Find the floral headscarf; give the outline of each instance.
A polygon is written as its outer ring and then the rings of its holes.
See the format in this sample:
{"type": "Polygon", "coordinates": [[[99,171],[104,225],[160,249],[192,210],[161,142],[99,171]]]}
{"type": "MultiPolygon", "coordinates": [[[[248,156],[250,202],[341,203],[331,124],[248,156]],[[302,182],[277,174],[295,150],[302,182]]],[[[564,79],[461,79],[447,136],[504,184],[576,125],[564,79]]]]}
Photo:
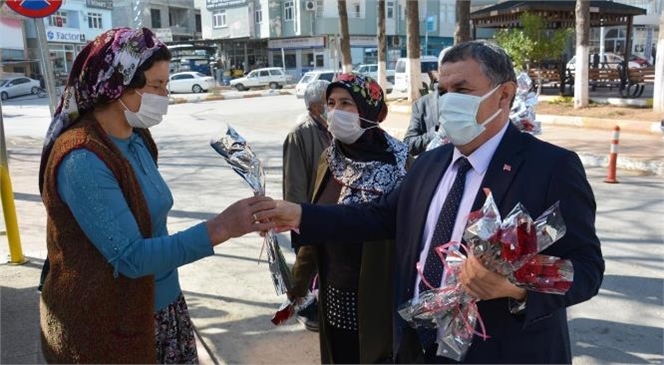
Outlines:
{"type": "Polygon", "coordinates": [[[383,91],[377,81],[368,76],[355,73],[345,73],[339,75],[336,81],[331,83],[328,87],[326,97],[329,97],[334,88],[339,87],[346,89],[351,95],[356,104],[361,117],[376,122],[382,122],[387,115],[387,106],[385,102],[383,91]]]}
{"type": "Polygon", "coordinates": [[[137,69],[158,50],[166,47],[149,29],[116,28],[107,31],[100,35],[83,49],[74,61],[66,86],[46,135],[42,159],[46,159],[53,143],[60,134],[80,120],[83,115],[90,111],[97,105],[118,99],[130,83],[137,69]]]}

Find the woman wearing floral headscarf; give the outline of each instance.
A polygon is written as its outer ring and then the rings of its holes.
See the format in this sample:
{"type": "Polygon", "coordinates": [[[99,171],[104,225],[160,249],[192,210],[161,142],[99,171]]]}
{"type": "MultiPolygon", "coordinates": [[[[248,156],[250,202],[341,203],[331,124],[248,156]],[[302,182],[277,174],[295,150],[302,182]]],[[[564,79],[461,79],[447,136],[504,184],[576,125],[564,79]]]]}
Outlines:
{"type": "MultiPolygon", "coordinates": [[[[306,293],[308,281],[314,268],[319,268],[319,302],[321,362],[326,363],[375,363],[391,361],[392,337],[391,285],[392,243],[380,242],[366,242],[361,245],[300,246],[293,269],[296,285],[290,297],[303,297],[306,293]]],[[[406,166],[409,159],[407,146],[382,130],[379,125],[387,116],[387,108],[382,90],[376,81],[363,75],[350,73],[342,75],[327,87],[327,116],[328,128],[333,137],[333,144],[323,153],[317,175],[317,182],[312,201],[319,204],[351,204],[374,201],[395,188],[406,174],[406,166]]]]}
{"type": "Polygon", "coordinates": [[[239,201],[215,217],[181,232],[169,235],[165,222],[173,203],[172,195],[157,169],[157,148],[147,128],[159,124],[168,107],[167,88],[170,52],[148,29],[117,28],[104,33],[84,48],[75,61],[66,87],[47,134],[40,167],[40,189],[47,212],[47,243],[49,268],[43,284],[40,308],[43,353],[48,363],[198,363],[191,320],[179,286],[177,267],[213,254],[213,246],[251,231],[262,230],[270,224],[255,223],[254,213],[274,204],[266,198],[252,198],[239,201]]]}

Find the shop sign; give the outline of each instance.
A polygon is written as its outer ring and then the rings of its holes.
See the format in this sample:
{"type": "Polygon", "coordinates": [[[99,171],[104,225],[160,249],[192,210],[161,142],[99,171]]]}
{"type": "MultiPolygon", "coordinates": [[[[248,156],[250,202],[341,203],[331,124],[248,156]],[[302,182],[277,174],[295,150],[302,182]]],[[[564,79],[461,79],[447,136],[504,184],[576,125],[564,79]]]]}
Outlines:
{"type": "Polygon", "coordinates": [[[6,2],[7,6],[19,14],[31,18],[41,18],[46,17],[56,12],[61,7],[63,0],[49,0],[51,1],[43,0],[7,0],[6,2]]]}
{"type": "Polygon", "coordinates": [[[268,49],[276,50],[281,49],[300,49],[325,48],[325,39],[322,35],[318,37],[290,38],[284,39],[268,40],[268,49]]]}
{"type": "Polygon", "coordinates": [[[354,47],[359,47],[376,48],[378,45],[377,37],[373,36],[351,36],[350,39],[350,46],[356,48],[354,47]]]}
{"type": "Polygon", "coordinates": [[[226,8],[238,7],[247,5],[247,0],[206,0],[206,8],[209,10],[214,10],[226,8]]]}
{"type": "Polygon", "coordinates": [[[47,27],[46,32],[46,37],[48,42],[73,43],[85,43],[85,35],[77,29],[71,28],[47,27]]]}
{"type": "Polygon", "coordinates": [[[113,8],[113,1],[111,0],[86,0],[86,3],[87,7],[92,8],[97,8],[101,9],[112,10],[113,8]]]}

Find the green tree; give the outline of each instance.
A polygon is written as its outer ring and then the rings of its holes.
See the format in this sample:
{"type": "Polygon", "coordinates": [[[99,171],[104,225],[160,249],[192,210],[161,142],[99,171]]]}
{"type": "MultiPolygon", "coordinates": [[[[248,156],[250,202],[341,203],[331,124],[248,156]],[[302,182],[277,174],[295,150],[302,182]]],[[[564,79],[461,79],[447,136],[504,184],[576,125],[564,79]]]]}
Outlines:
{"type": "MultiPolygon", "coordinates": [[[[518,70],[525,70],[531,67],[541,68],[544,60],[557,60],[561,66],[564,61],[562,58],[567,40],[573,32],[571,28],[564,28],[555,30],[547,29],[545,21],[541,16],[534,14],[526,13],[521,15],[520,20],[521,28],[516,28],[504,29],[497,32],[494,37],[498,44],[505,49],[512,59],[515,66],[518,70]]],[[[538,79],[539,90],[541,91],[542,78],[538,79]]]]}

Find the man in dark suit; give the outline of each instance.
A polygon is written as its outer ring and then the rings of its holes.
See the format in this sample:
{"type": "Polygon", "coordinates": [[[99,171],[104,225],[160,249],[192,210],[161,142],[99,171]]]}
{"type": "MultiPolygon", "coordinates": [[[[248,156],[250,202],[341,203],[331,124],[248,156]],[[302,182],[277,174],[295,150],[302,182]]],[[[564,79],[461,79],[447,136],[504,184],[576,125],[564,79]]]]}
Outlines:
{"type": "MultiPolygon", "coordinates": [[[[432,141],[439,126],[438,115],[438,99],[439,93],[437,89],[413,102],[411,110],[411,120],[404,137],[404,142],[408,145],[410,154],[416,156],[424,152],[428,144],[432,141]]],[[[438,67],[440,72],[441,61],[444,55],[451,47],[447,47],[440,52],[438,59],[438,67]]]]}
{"type": "Polygon", "coordinates": [[[394,354],[398,362],[453,362],[447,358],[436,356],[437,345],[408,326],[396,313],[397,306],[419,295],[421,280],[416,270],[416,262],[424,263],[424,276],[432,270],[427,259],[430,246],[461,239],[468,213],[481,207],[486,197],[481,188],[490,188],[503,218],[518,203],[522,203],[534,218],[558,201],[566,226],[566,235],[542,253],[571,260],[574,268],[574,283],[565,295],[544,294],[516,287],[505,277],[487,270],[472,256],[463,263],[460,277],[464,291],[479,299],[478,306],[489,339],[475,338],[464,360],[468,363],[572,363],[566,307],[588,300],[597,294],[603,278],[604,264],[599,241],[595,233],[595,199],[579,157],[575,153],[539,140],[516,129],[507,119],[516,88],[513,66],[508,56],[500,47],[487,42],[475,41],[455,45],[444,57],[440,75],[441,103],[441,123],[452,143],[423,154],[417,159],[400,186],[376,204],[357,206],[316,206],[279,202],[276,210],[257,213],[258,219],[273,218],[279,227],[299,227],[303,242],[318,244],[395,238],[395,313],[394,354]],[[432,239],[444,221],[453,221],[450,236],[443,242],[432,239]],[[457,200],[455,211],[446,208],[451,200],[457,200]]]}

